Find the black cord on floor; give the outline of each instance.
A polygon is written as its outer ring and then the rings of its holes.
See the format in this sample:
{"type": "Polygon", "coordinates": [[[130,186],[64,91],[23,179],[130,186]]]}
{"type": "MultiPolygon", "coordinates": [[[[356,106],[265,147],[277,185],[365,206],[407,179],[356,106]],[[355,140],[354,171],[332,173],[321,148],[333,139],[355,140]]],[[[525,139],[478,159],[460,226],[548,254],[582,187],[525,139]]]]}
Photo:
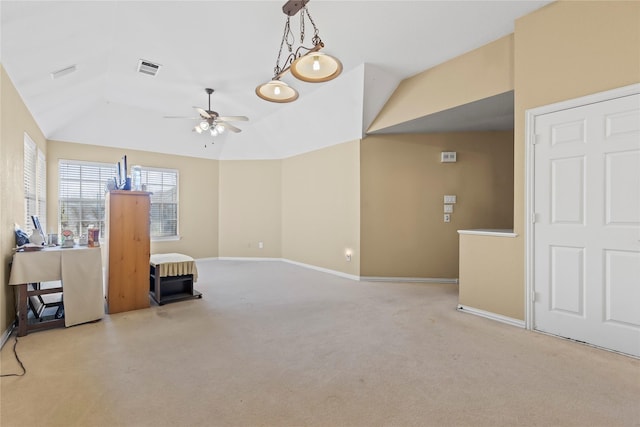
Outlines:
{"type": "Polygon", "coordinates": [[[24,366],[17,353],[16,346],[17,348],[18,338],[16,334],[13,347],[13,351],[16,359],[20,366],[23,372],[20,374],[13,373],[9,374],[4,374],[0,375],[0,377],[19,376],[17,377],[23,376],[26,374],[26,370],[24,366]]]}

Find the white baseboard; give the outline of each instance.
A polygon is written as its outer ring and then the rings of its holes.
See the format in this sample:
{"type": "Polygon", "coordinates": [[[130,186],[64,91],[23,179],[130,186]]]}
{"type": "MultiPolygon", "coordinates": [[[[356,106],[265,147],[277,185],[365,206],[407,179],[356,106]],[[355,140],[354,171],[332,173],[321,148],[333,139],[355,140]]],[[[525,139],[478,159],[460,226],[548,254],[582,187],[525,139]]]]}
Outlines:
{"type": "Polygon", "coordinates": [[[462,305],[459,304],[457,308],[459,311],[464,312],[483,317],[493,320],[497,321],[521,328],[525,328],[525,322],[522,320],[512,318],[498,314],[474,308],[462,305]]]}
{"type": "Polygon", "coordinates": [[[7,330],[4,331],[0,339],[0,349],[2,349],[4,345],[8,340],[12,333],[15,326],[15,322],[12,322],[9,326],[7,330]]]}
{"type": "Polygon", "coordinates": [[[205,258],[198,258],[194,260],[197,262],[201,262],[214,261],[220,259],[217,257],[209,257],[205,258]]]}
{"type": "Polygon", "coordinates": [[[280,258],[281,261],[295,265],[314,270],[330,274],[345,278],[356,281],[360,281],[360,277],[358,276],[334,270],[324,268],[291,260],[283,258],[280,258]]]}
{"type": "Polygon", "coordinates": [[[225,261],[279,261],[318,271],[357,281],[403,282],[436,283],[459,284],[458,278],[424,278],[402,277],[375,277],[359,276],[300,262],[284,258],[254,257],[212,257],[210,258],[200,258],[195,260],[200,262],[216,260],[225,261]]]}
{"type": "Polygon", "coordinates": [[[366,276],[361,276],[360,279],[364,281],[387,282],[404,282],[427,283],[437,283],[458,284],[459,282],[457,278],[425,278],[403,277],[388,277],[366,276]]]}

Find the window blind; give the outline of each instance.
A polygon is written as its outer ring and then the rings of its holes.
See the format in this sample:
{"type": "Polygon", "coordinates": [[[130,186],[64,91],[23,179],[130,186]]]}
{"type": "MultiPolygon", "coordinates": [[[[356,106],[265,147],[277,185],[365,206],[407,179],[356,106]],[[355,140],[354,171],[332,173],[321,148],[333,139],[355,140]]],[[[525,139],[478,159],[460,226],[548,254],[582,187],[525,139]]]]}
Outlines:
{"type": "Polygon", "coordinates": [[[33,231],[33,225],[31,219],[31,215],[35,215],[37,210],[36,199],[36,168],[37,154],[36,145],[25,133],[24,140],[24,192],[25,214],[24,229],[29,234],[33,231]]]}
{"type": "Polygon", "coordinates": [[[105,205],[105,198],[107,181],[113,180],[115,173],[115,168],[114,164],[59,160],[59,231],[67,229],[73,231],[74,235],[79,236],[86,233],[87,228],[92,225],[100,230],[101,236],[104,235],[105,205]]]}
{"type": "Polygon", "coordinates": [[[37,214],[44,233],[47,233],[47,197],[46,174],[46,159],[44,153],[40,150],[38,150],[37,161],[37,182],[36,186],[37,190],[37,214]]]}
{"type": "MultiPolygon", "coordinates": [[[[59,163],[59,208],[60,230],[71,229],[76,236],[85,233],[88,226],[92,225],[100,229],[101,236],[104,236],[105,218],[105,199],[107,182],[113,180],[116,173],[114,164],[82,162],[80,161],[62,160],[59,163]]],[[[178,237],[178,170],[142,167],[141,183],[147,185],[147,191],[151,192],[150,223],[151,239],[178,237]]]]}
{"type": "Polygon", "coordinates": [[[150,168],[142,166],[142,171],[141,182],[147,186],[147,191],[151,192],[151,236],[157,238],[169,238],[178,236],[178,171],[169,169],[150,168]]]}

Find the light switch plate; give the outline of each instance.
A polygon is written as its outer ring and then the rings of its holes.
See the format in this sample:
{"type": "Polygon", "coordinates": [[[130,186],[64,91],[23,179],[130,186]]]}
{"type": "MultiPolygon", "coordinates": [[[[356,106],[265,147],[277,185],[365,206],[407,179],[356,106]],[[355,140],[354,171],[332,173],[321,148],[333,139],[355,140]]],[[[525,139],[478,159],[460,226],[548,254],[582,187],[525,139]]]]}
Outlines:
{"type": "Polygon", "coordinates": [[[452,163],[457,161],[457,153],[455,152],[441,152],[441,162],[444,163],[452,163]]]}
{"type": "Polygon", "coordinates": [[[444,203],[447,204],[455,204],[456,202],[456,195],[444,195],[444,203]]]}
{"type": "Polygon", "coordinates": [[[453,213],[453,205],[451,204],[445,204],[444,207],[444,213],[453,213]]]}

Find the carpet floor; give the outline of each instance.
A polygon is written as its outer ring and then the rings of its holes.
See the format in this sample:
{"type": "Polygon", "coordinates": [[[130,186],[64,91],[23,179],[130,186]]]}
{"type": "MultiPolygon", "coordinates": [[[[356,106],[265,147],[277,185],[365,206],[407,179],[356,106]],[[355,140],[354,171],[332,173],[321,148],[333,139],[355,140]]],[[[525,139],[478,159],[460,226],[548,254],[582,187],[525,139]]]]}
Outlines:
{"type": "MultiPolygon", "coordinates": [[[[99,322],[33,333],[19,339],[17,350],[28,372],[24,377],[2,377],[0,392],[0,424],[4,426],[523,426],[640,426],[640,360],[526,330],[457,311],[457,285],[445,284],[358,282],[278,261],[233,261],[211,260],[198,263],[199,280],[196,286],[204,298],[107,316],[99,322]]],[[[1,374],[21,371],[12,352],[13,336],[1,349],[1,374]]]]}

